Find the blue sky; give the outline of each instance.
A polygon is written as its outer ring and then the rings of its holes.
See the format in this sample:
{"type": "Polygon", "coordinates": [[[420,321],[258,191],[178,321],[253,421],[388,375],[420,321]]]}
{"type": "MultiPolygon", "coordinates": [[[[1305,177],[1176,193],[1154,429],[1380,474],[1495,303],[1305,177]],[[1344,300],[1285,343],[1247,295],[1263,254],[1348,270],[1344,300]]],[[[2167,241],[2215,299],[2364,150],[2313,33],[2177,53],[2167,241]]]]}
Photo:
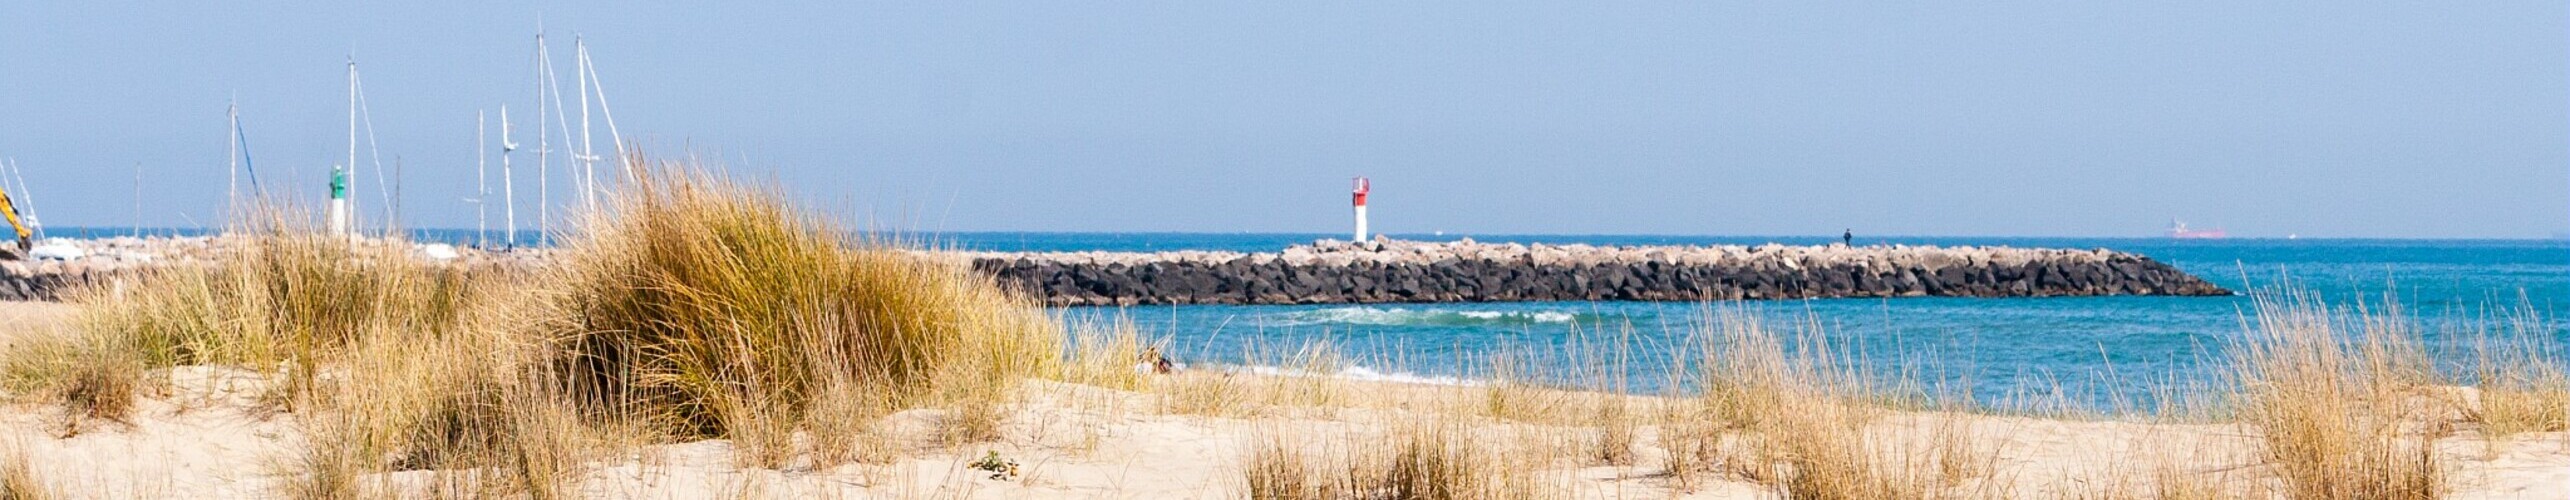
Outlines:
{"type": "MultiPolygon", "coordinates": [[[[319,198],[323,171],[346,156],[344,60],[356,55],[386,164],[404,163],[405,216],[414,226],[471,227],[475,112],[505,105],[531,130],[533,37],[540,16],[566,69],[572,35],[586,35],[623,132],[659,155],[693,155],[866,226],[918,230],[1341,232],[1350,175],[1374,177],[1374,227],[1387,232],[1797,234],[2115,236],[2155,234],[2174,217],[2248,236],[2541,237],[2570,229],[2570,10],[2560,2],[1958,2],[1888,5],[1877,2],[1160,2],[704,3],[643,7],[603,2],[409,2],[311,6],[304,2],[32,2],[0,4],[0,156],[16,158],[50,224],[125,226],[134,222],[134,165],[142,165],[145,225],[214,225],[224,186],[225,99],[238,96],[261,174],[282,191],[319,198]]],[[[521,218],[532,221],[534,171],[521,171],[521,218]]]]}

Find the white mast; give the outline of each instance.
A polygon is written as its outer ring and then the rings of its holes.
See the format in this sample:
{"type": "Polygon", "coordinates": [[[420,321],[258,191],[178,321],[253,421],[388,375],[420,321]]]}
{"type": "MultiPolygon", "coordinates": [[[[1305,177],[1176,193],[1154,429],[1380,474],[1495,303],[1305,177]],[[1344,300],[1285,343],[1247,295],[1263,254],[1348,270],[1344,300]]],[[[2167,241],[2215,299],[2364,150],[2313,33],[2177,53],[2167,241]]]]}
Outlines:
{"type": "Polygon", "coordinates": [[[514,176],[510,164],[510,153],[520,145],[510,139],[511,127],[506,108],[504,103],[500,108],[502,130],[504,205],[505,227],[506,231],[503,238],[503,248],[514,247],[514,238],[518,229],[514,208],[514,176]]]}
{"type": "Polygon", "coordinates": [[[549,242],[550,231],[549,172],[549,135],[547,131],[545,76],[549,67],[549,52],[546,47],[541,27],[536,35],[537,49],[536,83],[539,143],[539,216],[542,233],[539,240],[549,242]]]}
{"type": "MultiPolygon", "coordinates": [[[[539,38],[538,90],[539,98],[539,132],[540,143],[548,142],[551,135],[558,133],[568,141],[572,140],[566,108],[561,102],[564,98],[559,91],[558,75],[551,63],[549,45],[545,44],[540,29],[539,38]],[[545,125],[546,105],[550,105],[550,131],[545,125]]],[[[548,198],[544,202],[546,229],[543,235],[543,241],[549,244],[551,235],[549,210],[551,206],[548,198]]],[[[540,144],[540,152],[549,157],[550,147],[540,144]]],[[[575,151],[571,154],[575,160],[581,154],[575,151]]],[[[577,181],[578,171],[570,172],[577,181]]],[[[542,190],[549,196],[550,191],[548,187],[542,190]]],[[[545,177],[545,183],[550,181],[549,173],[545,177]]],[[[546,164],[549,172],[549,160],[546,164]]],[[[572,145],[566,141],[566,146],[572,145]]]]}
{"type": "Polygon", "coordinates": [[[143,175],[143,170],[140,162],[135,162],[135,217],[132,235],[139,238],[142,234],[140,230],[143,219],[143,199],[142,195],[143,175]]]}
{"type": "Polygon", "coordinates": [[[579,157],[583,164],[582,170],[585,210],[595,213],[597,201],[597,190],[594,164],[597,158],[594,153],[589,111],[590,89],[589,73],[585,71],[587,56],[584,37],[575,35],[575,77],[579,90],[581,117],[581,145],[582,151],[579,157]]]}
{"type": "Polygon", "coordinates": [[[8,158],[7,163],[9,179],[0,179],[0,185],[4,185],[10,180],[15,180],[16,188],[10,192],[16,193],[13,199],[19,207],[25,223],[35,232],[38,239],[44,239],[44,225],[37,217],[37,212],[32,202],[32,196],[23,178],[23,170],[13,158],[8,158]]]}
{"type": "MultiPolygon", "coordinates": [[[[357,67],[352,54],[347,62],[348,75],[348,157],[341,174],[348,178],[354,178],[356,153],[355,149],[357,134],[357,67]]],[[[332,203],[334,207],[345,206],[331,222],[333,233],[346,234],[350,232],[350,227],[357,218],[353,215],[357,207],[353,199],[334,197],[332,203]]],[[[340,194],[340,189],[344,188],[344,180],[339,180],[343,184],[334,187],[334,194],[340,194]]],[[[338,180],[339,175],[335,175],[333,180],[338,180]]]]}
{"type": "MultiPolygon", "coordinates": [[[[388,203],[387,223],[384,227],[387,237],[392,237],[407,228],[401,218],[403,213],[401,191],[404,169],[404,163],[397,153],[396,162],[393,169],[392,188],[388,203]]],[[[381,188],[381,180],[382,170],[379,165],[377,171],[379,178],[379,188],[381,188]]]]}
{"type": "Polygon", "coordinates": [[[227,112],[229,124],[229,139],[227,143],[227,173],[228,177],[227,204],[236,203],[239,198],[238,182],[239,172],[239,133],[237,100],[227,102],[227,112]]]}
{"type": "Polygon", "coordinates": [[[476,189],[474,196],[471,200],[476,208],[476,231],[474,235],[475,247],[487,247],[487,121],[487,116],[481,111],[477,110],[476,189]]]}

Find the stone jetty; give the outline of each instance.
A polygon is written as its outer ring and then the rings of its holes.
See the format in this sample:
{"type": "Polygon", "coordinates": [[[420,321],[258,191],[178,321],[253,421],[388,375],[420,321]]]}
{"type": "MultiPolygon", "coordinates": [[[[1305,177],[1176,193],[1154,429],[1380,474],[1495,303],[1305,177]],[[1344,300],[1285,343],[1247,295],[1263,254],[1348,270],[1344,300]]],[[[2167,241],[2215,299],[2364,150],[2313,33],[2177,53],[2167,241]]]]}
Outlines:
{"type": "MultiPolygon", "coordinates": [[[[37,245],[32,259],[0,260],[0,301],[56,301],[80,287],[92,283],[103,284],[120,275],[156,267],[202,265],[220,258],[237,240],[219,237],[151,237],[70,238],[47,238],[37,245]]],[[[438,244],[394,243],[408,246],[411,253],[427,260],[477,264],[495,262],[504,265],[534,265],[543,258],[543,250],[483,251],[438,244]]],[[[367,240],[367,244],[382,244],[386,240],[367,240]]]]}
{"type": "Polygon", "coordinates": [[[1359,243],[1324,241],[1271,253],[1200,251],[1155,252],[968,253],[972,267],[1055,306],[1174,304],[1273,304],[1628,300],[1641,301],[1745,300],[1853,297],[2041,297],[2123,295],[2220,296],[2232,292],[2147,257],[2115,251],[1992,247],[1844,246],[1613,246],[1385,241],[1359,243]]]}
{"type": "MultiPolygon", "coordinates": [[[[1007,253],[985,252],[929,252],[929,256],[968,266],[1052,306],[1176,304],[1280,304],[1617,300],[1664,301],[1788,299],[1847,297],[2030,297],[2136,295],[2213,296],[2233,293],[2145,256],[2107,250],[1897,246],[1612,246],[1389,241],[1357,243],[1326,240],[1265,253],[1208,251],[1007,253]]],[[[189,264],[209,260],[226,241],[218,238],[110,238],[52,241],[79,249],[78,259],[0,262],[0,300],[58,300],[71,289],[141,267],[189,264]]],[[[542,265],[543,250],[489,253],[434,245],[413,245],[424,258],[521,266],[542,265]]]]}
{"type": "Polygon", "coordinates": [[[38,254],[61,255],[47,250],[70,249],[75,258],[21,259],[0,260],[0,300],[21,301],[44,301],[59,300],[62,294],[80,286],[138,267],[197,260],[212,255],[214,239],[203,237],[114,237],[94,239],[46,239],[38,254]]]}

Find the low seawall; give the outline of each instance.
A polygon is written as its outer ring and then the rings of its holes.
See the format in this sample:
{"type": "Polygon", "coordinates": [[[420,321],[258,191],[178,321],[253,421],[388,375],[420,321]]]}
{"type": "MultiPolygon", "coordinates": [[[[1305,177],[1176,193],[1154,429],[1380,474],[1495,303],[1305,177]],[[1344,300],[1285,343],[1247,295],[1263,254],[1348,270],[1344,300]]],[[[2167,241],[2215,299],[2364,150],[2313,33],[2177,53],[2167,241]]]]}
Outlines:
{"type": "Polygon", "coordinates": [[[59,301],[63,294],[89,283],[95,279],[106,279],[113,271],[95,270],[85,267],[69,267],[58,264],[51,265],[16,262],[0,262],[0,301],[59,301]]]}
{"type": "Polygon", "coordinates": [[[1269,253],[1185,251],[1152,253],[1085,252],[968,254],[972,267],[1054,306],[1177,304],[1280,304],[1632,300],[1640,301],[1746,300],[1851,297],[2033,297],[2131,295],[2215,296],[2233,293],[2147,256],[2110,251],[1989,247],[1685,246],[1604,247],[1583,245],[1482,244],[1466,241],[1450,243],[1382,242],[1363,244],[1325,242],[1269,253]]]}
{"type": "MultiPolygon", "coordinates": [[[[1363,244],[1324,242],[1267,253],[1188,251],[1149,253],[1107,252],[1016,253],[936,252],[934,258],[954,259],[1053,306],[1177,304],[1276,304],[1631,300],[1642,301],[1746,300],[1851,297],[2034,297],[2128,295],[2216,296],[2233,293],[2144,256],[2111,251],[1991,247],[1683,246],[1606,247],[1582,245],[1483,244],[1466,241],[1443,243],[1388,241],[1363,244]]],[[[140,268],[203,261],[213,245],[201,238],[83,240],[90,256],[75,261],[0,261],[0,300],[61,300],[70,290],[140,268]]],[[[541,265],[541,251],[522,251],[502,257],[516,265],[541,265]]],[[[495,256],[467,250],[466,260],[485,261],[495,256]]]]}
{"type": "Polygon", "coordinates": [[[113,237],[94,239],[48,239],[47,244],[58,244],[77,249],[78,259],[69,261],[34,259],[0,260],[0,301],[58,301],[72,291],[95,282],[102,283],[130,270],[173,262],[198,260],[213,252],[215,239],[203,237],[113,237]]]}

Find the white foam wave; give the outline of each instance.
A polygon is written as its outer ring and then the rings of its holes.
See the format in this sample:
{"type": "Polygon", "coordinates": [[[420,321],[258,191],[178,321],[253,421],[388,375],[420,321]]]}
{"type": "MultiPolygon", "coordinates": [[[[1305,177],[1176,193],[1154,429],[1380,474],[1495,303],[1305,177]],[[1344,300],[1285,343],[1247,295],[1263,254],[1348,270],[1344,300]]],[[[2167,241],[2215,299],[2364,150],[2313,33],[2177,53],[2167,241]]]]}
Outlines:
{"type": "Polygon", "coordinates": [[[1351,365],[1329,374],[1318,374],[1302,370],[1268,366],[1245,366],[1246,372],[1267,376],[1304,377],[1325,377],[1361,381],[1385,382],[1430,385],[1463,386],[1474,386],[1483,385],[1480,381],[1451,376],[1433,375],[1424,375],[1406,371],[1384,372],[1361,366],[1351,365]]]}
{"type": "Polygon", "coordinates": [[[1462,310],[1416,309],[1393,307],[1337,307],[1282,314],[1274,317],[1276,326],[1327,325],[1423,326],[1438,325],[1470,326],[1475,325],[1538,324],[1568,324],[1581,320],[1581,315],[1568,311],[1538,310],[1517,311],[1505,310],[1462,310]]]}

